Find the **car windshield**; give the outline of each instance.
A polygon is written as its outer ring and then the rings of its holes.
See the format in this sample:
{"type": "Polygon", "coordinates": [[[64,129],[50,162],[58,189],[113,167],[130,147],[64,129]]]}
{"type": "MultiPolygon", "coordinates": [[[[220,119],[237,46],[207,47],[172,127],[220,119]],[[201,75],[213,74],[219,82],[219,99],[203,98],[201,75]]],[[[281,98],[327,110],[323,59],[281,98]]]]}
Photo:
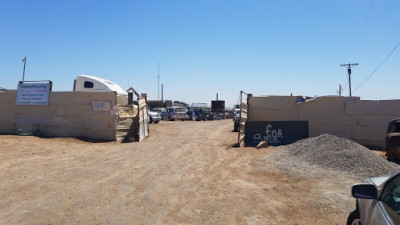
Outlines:
{"type": "Polygon", "coordinates": [[[383,192],[382,197],[383,202],[392,210],[396,212],[398,214],[400,214],[400,175],[388,182],[383,192]]]}

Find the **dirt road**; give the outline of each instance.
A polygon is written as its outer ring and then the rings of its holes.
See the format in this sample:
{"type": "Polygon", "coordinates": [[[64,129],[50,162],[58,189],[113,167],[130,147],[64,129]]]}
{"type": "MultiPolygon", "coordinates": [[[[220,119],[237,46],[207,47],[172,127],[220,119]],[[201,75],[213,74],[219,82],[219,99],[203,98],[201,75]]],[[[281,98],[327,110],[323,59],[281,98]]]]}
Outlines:
{"type": "Polygon", "coordinates": [[[334,183],[289,175],[266,163],[268,156],[277,150],[271,147],[258,150],[254,148],[227,148],[236,142],[238,134],[231,131],[233,127],[231,119],[218,121],[165,121],[150,125],[150,137],[139,143],[90,143],[71,138],[61,138],[47,139],[34,137],[12,136],[0,136],[0,224],[344,224],[353,202],[349,193],[350,187],[334,183]]]}

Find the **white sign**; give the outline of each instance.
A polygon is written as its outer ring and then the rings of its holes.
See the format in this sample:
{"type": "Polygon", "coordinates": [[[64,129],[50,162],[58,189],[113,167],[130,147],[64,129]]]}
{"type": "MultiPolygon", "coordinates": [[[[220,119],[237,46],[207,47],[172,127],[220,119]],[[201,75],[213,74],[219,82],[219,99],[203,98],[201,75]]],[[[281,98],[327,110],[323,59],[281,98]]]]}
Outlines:
{"type": "Polygon", "coordinates": [[[16,104],[19,105],[48,105],[49,99],[50,87],[50,83],[20,83],[18,84],[17,95],[17,99],[16,104]]]}
{"type": "Polygon", "coordinates": [[[91,104],[92,102],[92,107],[94,111],[111,111],[111,103],[108,101],[92,101],[91,104]]]}

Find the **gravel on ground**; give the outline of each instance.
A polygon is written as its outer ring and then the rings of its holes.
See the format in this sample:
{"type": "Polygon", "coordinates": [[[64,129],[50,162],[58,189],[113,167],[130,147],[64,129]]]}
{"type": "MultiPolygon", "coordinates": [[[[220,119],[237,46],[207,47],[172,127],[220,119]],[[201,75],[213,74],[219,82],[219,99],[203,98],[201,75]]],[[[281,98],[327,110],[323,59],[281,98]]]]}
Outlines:
{"type": "Polygon", "coordinates": [[[327,134],[324,134],[319,136],[305,139],[296,142],[290,145],[282,146],[278,147],[279,153],[271,157],[271,161],[285,169],[292,169],[308,176],[313,176],[322,179],[334,176],[347,176],[361,181],[367,177],[384,176],[390,175],[400,169],[400,165],[386,160],[369,149],[350,140],[327,134]],[[276,160],[279,158],[284,160],[276,160]]]}

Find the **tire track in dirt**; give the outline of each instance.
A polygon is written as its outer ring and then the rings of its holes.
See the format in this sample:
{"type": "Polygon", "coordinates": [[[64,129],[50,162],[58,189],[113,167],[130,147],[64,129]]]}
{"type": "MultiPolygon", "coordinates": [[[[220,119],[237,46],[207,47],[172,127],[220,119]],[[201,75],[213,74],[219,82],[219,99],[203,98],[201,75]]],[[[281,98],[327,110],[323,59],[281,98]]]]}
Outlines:
{"type": "Polygon", "coordinates": [[[232,132],[233,125],[231,120],[214,121],[162,121],[158,124],[150,124],[150,137],[139,143],[90,143],[70,138],[43,139],[34,137],[0,136],[0,140],[4,147],[0,151],[0,224],[318,224],[337,224],[345,222],[345,213],[336,215],[313,206],[327,203],[318,201],[318,195],[322,194],[314,186],[335,191],[335,187],[309,178],[300,178],[278,170],[267,163],[269,155],[274,153],[274,148],[257,149],[253,148],[227,148],[237,141],[237,133],[232,132]],[[328,223],[326,218],[333,218],[328,223]]]}

